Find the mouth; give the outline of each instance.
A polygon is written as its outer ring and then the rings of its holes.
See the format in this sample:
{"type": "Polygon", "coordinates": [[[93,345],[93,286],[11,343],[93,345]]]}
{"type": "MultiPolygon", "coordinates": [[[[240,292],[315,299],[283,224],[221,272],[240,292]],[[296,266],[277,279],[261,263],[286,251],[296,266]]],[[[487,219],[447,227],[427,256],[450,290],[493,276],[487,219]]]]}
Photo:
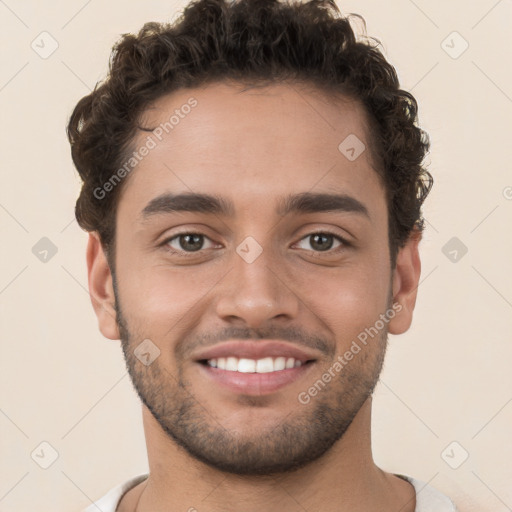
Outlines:
{"type": "Polygon", "coordinates": [[[283,370],[297,368],[315,361],[315,359],[307,360],[306,361],[292,357],[281,356],[277,357],[267,357],[259,359],[240,358],[232,356],[230,357],[223,357],[199,360],[201,364],[224,371],[244,373],[257,373],[261,374],[278,372],[283,370]]]}
{"type": "Polygon", "coordinates": [[[203,377],[213,386],[212,392],[218,384],[224,389],[236,394],[255,396],[260,396],[272,394],[300,379],[314,367],[316,361],[310,360],[305,362],[295,361],[293,367],[287,368],[279,369],[283,363],[280,358],[274,358],[277,362],[271,371],[269,366],[273,360],[267,361],[267,358],[255,360],[249,359],[226,358],[224,364],[221,357],[221,363],[234,369],[223,369],[219,367],[219,360],[217,360],[217,366],[213,366],[214,360],[199,361],[199,369],[203,377]]]}
{"type": "Polygon", "coordinates": [[[194,360],[202,378],[206,379],[214,391],[217,386],[235,393],[256,396],[274,393],[298,380],[310,372],[320,358],[322,353],[315,350],[280,340],[231,340],[214,346],[195,354],[194,360]]]}

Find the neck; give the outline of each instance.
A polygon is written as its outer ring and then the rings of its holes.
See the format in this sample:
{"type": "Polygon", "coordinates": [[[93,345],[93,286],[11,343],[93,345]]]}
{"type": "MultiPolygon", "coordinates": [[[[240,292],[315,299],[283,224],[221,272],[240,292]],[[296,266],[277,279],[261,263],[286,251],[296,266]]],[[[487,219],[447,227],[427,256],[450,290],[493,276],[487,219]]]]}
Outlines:
{"type": "Polygon", "coordinates": [[[371,451],[371,396],[361,408],[342,438],[321,458],[296,471],[278,476],[240,476],[222,472],[195,460],[164,433],[149,411],[143,406],[143,415],[150,469],[150,475],[147,480],[125,495],[117,510],[121,512],[152,512],[185,510],[205,512],[234,511],[255,512],[263,510],[270,512],[289,512],[299,509],[343,512],[400,510],[404,512],[413,512],[415,507],[415,492],[411,485],[397,477],[383,471],[374,464],[371,451]]]}

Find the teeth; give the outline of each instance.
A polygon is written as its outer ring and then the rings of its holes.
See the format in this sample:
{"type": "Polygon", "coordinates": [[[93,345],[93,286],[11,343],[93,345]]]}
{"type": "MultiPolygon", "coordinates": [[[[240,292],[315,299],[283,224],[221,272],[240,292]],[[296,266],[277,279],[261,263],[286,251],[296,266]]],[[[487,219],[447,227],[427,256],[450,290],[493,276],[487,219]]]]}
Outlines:
{"type": "Polygon", "coordinates": [[[225,369],[231,371],[237,371],[238,366],[238,362],[237,358],[233,357],[228,357],[226,360],[225,369]]]}
{"type": "Polygon", "coordinates": [[[256,367],[254,371],[258,373],[264,373],[273,372],[274,370],[274,363],[272,358],[271,357],[267,357],[267,358],[260,359],[256,361],[256,367]]]}
{"type": "Polygon", "coordinates": [[[282,356],[274,358],[270,357],[263,358],[258,360],[232,357],[211,359],[206,362],[210,366],[229,371],[236,371],[244,373],[267,373],[301,366],[302,362],[292,357],[287,358],[282,356]]]}
{"type": "MultiPolygon", "coordinates": [[[[284,357],[278,357],[273,360],[273,370],[276,371],[282,370],[286,368],[286,358],[284,357]]],[[[289,358],[292,359],[294,358],[289,358]]]]}
{"type": "MultiPolygon", "coordinates": [[[[244,373],[251,373],[256,372],[256,369],[257,361],[250,359],[239,359],[238,362],[238,367],[233,370],[234,371],[238,371],[244,373]]],[[[230,369],[226,366],[225,370],[229,370],[230,369]]]]}

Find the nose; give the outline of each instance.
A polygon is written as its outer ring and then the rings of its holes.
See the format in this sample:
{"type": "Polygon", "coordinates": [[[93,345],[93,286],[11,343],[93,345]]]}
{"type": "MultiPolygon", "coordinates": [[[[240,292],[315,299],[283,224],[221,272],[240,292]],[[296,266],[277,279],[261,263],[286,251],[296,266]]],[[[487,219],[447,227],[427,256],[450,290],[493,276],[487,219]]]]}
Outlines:
{"type": "Polygon", "coordinates": [[[216,312],[219,318],[226,322],[234,324],[238,323],[251,328],[263,327],[274,319],[291,320],[297,317],[300,305],[300,299],[292,287],[290,271],[285,269],[284,263],[269,250],[264,249],[254,261],[247,259],[234,252],[231,259],[232,269],[219,284],[217,291],[216,312]]]}

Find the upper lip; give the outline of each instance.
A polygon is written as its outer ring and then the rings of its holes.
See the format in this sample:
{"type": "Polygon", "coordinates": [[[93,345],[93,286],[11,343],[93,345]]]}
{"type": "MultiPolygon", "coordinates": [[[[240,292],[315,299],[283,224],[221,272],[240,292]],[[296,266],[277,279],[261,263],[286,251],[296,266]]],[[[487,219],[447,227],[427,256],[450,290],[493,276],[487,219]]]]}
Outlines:
{"type": "Polygon", "coordinates": [[[304,363],[308,361],[317,359],[319,356],[313,353],[309,353],[303,349],[289,343],[275,340],[234,340],[219,344],[199,352],[195,355],[194,359],[198,361],[214,359],[222,357],[231,357],[253,359],[257,360],[269,357],[291,357],[304,363]]]}

